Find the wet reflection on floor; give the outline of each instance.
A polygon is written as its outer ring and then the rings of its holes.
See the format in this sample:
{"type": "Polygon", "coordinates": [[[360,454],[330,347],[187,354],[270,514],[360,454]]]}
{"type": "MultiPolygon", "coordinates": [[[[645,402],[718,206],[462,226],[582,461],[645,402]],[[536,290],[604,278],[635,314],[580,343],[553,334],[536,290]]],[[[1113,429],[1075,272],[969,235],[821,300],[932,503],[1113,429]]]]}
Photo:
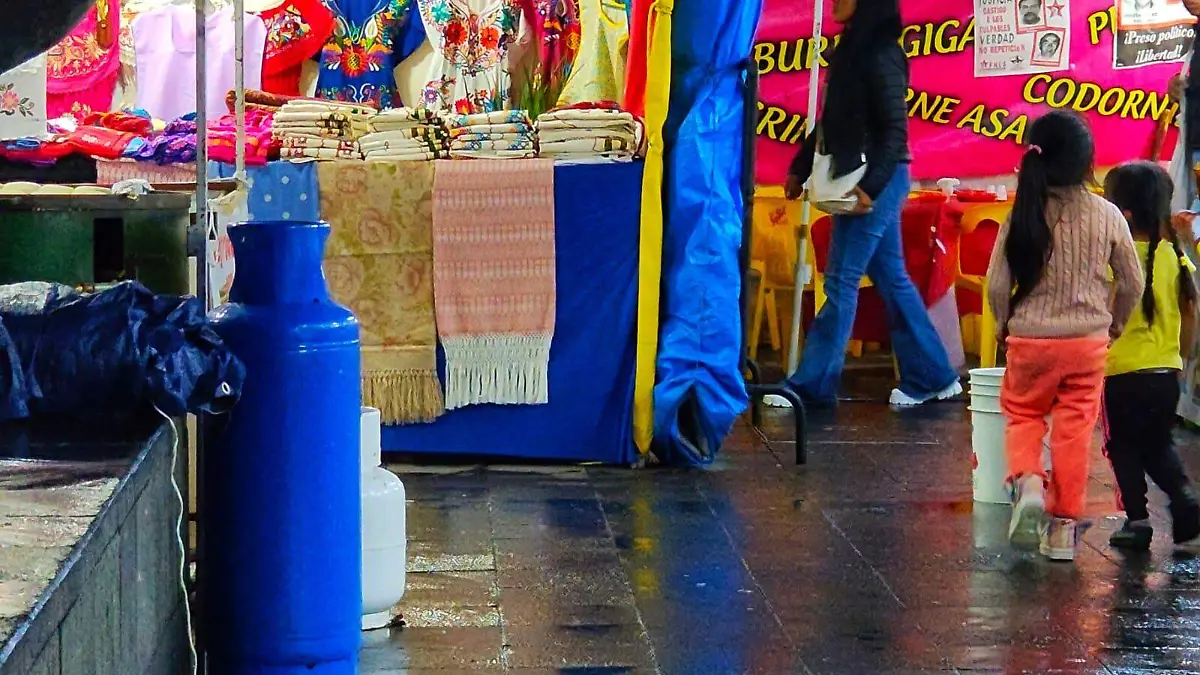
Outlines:
{"type": "MultiPolygon", "coordinates": [[[[1107,548],[1107,537],[1116,527],[1109,470],[1096,453],[1088,508],[1094,521],[1075,566],[1056,565],[1009,551],[1005,543],[1008,509],[971,503],[970,429],[962,403],[900,414],[878,404],[853,403],[813,420],[811,464],[796,470],[787,418],[769,418],[765,436],[739,426],[715,467],[702,471],[495,467],[397,467],[409,491],[410,570],[408,594],[401,607],[409,626],[367,638],[362,673],[803,673],[815,675],[870,675],[923,673],[1070,674],[1200,673],[1200,560],[1172,555],[1161,494],[1153,506],[1159,532],[1152,555],[1130,559],[1107,548]]],[[[1200,436],[1181,431],[1188,466],[1200,478],[1200,436]]]]}

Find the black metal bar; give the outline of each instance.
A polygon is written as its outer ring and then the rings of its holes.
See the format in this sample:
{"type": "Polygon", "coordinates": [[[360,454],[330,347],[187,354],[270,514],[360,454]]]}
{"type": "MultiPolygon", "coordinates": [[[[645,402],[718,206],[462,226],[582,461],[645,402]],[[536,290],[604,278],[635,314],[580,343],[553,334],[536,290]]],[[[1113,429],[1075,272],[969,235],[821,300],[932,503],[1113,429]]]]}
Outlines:
{"type": "MultiPolygon", "coordinates": [[[[752,425],[761,426],[762,397],[769,395],[781,396],[791,404],[795,427],[796,463],[801,466],[807,462],[807,445],[806,412],[803,402],[788,384],[786,379],[779,383],[769,384],[763,382],[760,368],[749,356],[749,338],[753,313],[751,294],[750,260],[753,232],[753,220],[755,177],[755,153],[759,75],[755,59],[749,58],[741,64],[745,73],[744,88],[743,180],[742,187],[744,203],[742,241],[739,259],[741,278],[740,303],[742,318],[742,348],[741,369],[747,380],[746,387],[750,400],[752,425]]],[[[804,292],[801,287],[794,292],[804,292]]]]}

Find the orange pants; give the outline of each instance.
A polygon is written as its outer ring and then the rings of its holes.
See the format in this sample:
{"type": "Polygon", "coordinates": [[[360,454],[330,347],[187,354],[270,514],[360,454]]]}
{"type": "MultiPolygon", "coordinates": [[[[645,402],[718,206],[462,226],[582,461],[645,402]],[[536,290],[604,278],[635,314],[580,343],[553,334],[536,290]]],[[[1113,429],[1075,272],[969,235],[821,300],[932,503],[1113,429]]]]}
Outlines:
{"type": "Polygon", "coordinates": [[[1043,440],[1048,431],[1047,416],[1052,420],[1050,444],[1052,468],[1046,510],[1056,517],[1078,519],[1084,514],[1093,433],[1100,413],[1108,345],[1108,338],[1040,339],[1009,337],[1007,341],[1007,365],[1001,393],[1001,405],[1006,417],[1006,445],[1010,479],[1028,475],[1046,476],[1042,463],[1043,440]]]}

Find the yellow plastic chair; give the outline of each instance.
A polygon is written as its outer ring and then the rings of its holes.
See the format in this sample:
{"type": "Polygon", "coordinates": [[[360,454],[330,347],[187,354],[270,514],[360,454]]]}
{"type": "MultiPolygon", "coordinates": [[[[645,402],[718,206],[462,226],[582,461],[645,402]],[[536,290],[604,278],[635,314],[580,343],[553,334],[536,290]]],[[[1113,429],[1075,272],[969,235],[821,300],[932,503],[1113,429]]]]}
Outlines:
{"type": "MultiPolygon", "coordinates": [[[[987,297],[988,277],[986,273],[981,275],[964,273],[962,269],[962,255],[973,237],[986,237],[985,233],[977,231],[984,222],[996,223],[996,234],[1000,225],[1008,218],[1012,207],[1011,202],[1001,202],[975,205],[966,208],[962,221],[962,232],[960,236],[959,259],[957,263],[955,287],[977,292],[981,298],[982,309],[976,324],[971,317],[963,317],[962,322],[964,344],[977,344],[981,367],[995,367],[998,353],[996,322],[987,297]]],[[[996,243],[994,235],[991,239],[991,247],[996,243]]],[[[986,248],[979,246],[972,248],[986,248]]]]}

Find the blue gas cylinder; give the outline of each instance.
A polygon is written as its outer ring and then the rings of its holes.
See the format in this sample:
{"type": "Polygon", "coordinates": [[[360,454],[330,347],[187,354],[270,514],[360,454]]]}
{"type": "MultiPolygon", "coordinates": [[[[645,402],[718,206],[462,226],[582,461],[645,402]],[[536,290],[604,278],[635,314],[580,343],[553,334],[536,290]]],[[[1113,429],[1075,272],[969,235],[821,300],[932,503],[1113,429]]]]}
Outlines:
{"type": "Polygon", "coordinates": [[[250,222],[229,228],[237,265],[229,303],[214,310],[210,318],[220,336],[247,367],[242,397],[226,420],[214,419],[206,430],[201,476],[203,557],[199,563],[202,631],[209,673],[227,675],[354,675],[361,638],[360,352],[358,323],[352,313],[330,300],[322,270],[323,250],[331,228],[320,222],[250,222]]]}

